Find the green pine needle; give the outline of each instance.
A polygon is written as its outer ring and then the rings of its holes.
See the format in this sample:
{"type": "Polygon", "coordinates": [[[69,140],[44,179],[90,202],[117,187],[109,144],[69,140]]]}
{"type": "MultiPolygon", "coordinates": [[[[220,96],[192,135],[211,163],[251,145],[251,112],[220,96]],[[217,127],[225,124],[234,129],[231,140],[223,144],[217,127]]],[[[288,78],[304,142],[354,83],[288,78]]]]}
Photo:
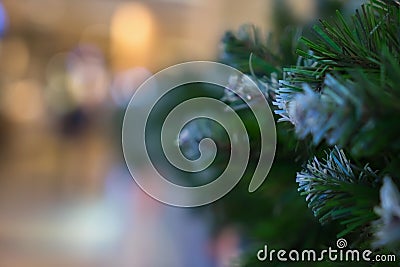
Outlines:
{"type": "Polygon", "coordinates": [[[289,121],[294,124],[299,138],[304,139],[310,134],[313,138],[313,142],[316,146],[324,139],[328,145],[338,145],[342,147],[349,147],[349,151],[355,156],[361,157],[395,152],[400,145],[398,138],[400,134],[400,125],[394,122],[399,120],[400,104],[400,90],[398,84],[400,73],[400,9],[398,3],[391,1],[372,0],[363,6],[348,22],[338,11],[336,21],[332,23],[322,20],[320,26],[313,27],[317,35],[317,40],[302,39],[310,51],[298,50],[299,54],[302,58],[297,66],[289,68],[284,68],[284,76],[276,93],[275,106],[279,109],[275,112],[283,118],[279,121],[289,121]]]}
{"type": "Polygon", "coordinates": [[[378,184],[380,180],[376,173],[368,165],[363,168],[358,168],[351,164],[343,152],[336,147],[328,153],[326,158],[322,161],[316,158],[312,160],[305,166],[304,170],[298,173],[296,181],[298,182],[300,194],[305,195],[309,207],[322,224],[338,220],[347,228],[338,235],[342,236],[361,228],[365,226],[377,218],[376,214],[373,211],[374,206],[379,205],[379,189],[378,184]]]}

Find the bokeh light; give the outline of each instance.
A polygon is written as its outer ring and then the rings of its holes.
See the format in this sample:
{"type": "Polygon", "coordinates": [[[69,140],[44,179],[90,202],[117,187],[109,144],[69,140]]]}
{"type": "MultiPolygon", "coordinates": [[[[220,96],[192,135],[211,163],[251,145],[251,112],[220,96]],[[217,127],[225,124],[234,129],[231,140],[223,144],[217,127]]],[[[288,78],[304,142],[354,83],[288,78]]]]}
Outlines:
{"type": "Polygon", "coordinates": [[[151,39],[154,32],[155,22],[150,10],[144,4],[137,2],[129,2],[118,5],[113,15],[111,25],[111,31],[112,51],[114,67],[118,70],[123,69],[128,67],[145,65],[146,61],[150,60],[151,39]]]}
{"type": "Polygon", "coordinates": [[[4,34],[7,28],[8,24],[8,17],[1,1],[0,2],[0,36],[1,38],[4,34]]]}
{"type": "Polygon", "coordinates": [[[2,93],[1,102],[1,111],[5,114],[7,118],[14,122],[21,123],[39,122],[39,121],[43,120],[44,110],[44,100],[43,93],[41,89],[41,85],[35,80],[24,80],[9,84],[2,93]]]}
{"type": "MultiPolygon", "coordinates": [[[[254,23],[264,30],[271,29],[272,5],[277,0],[255,0],[251,2],[244,0],[197,0],[185,1],[181,0],[123,1],[87,0],[76,1],[68,0],[0,0],[0,262],[0,266],[66,266],[90,267],[109,266],[156,267],[160,266],[187,267],[225,266],[230,260],[240,254],[240,231],[233,227],[212,228],[224,214],[209,207],[197,210],[182,210],[163,205],[147,196],[133,181],[124,163],[121,151],[121,127],[123,114],[135,90],[153,74],[168,66],[192,60],[215,60],[223,33],[227,30],[235,30],[244,23],[254,23]]],[[[316,0],[298,1],[289,0],[303,18],[316,0]]],[[[186,137],[193,137],[189,131],[186,137]]]]}

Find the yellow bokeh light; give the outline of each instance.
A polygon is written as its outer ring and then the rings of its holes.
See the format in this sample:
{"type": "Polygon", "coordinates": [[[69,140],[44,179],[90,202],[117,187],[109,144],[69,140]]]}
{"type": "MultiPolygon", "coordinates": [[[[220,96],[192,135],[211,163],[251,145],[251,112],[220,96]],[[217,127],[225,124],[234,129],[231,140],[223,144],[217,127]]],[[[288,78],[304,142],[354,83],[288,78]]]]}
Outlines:
{"type": "Polygon", "coordinates": [[[111,43],[113,62],[117,69],[123,69],[134,66],[143,65],[148,61],[147,55],[151,42],[154,26],[154,21],[151,12],[147,7],[140,3],[123,3],[117,7],[112,18],[111,29],[111,43]]]}
{"type": "Polygon", "coordinates": [[[1,103],[2,111],[6,116],[10,120],[17,123],[26,123],[40,121],[44,113],[44,101],[40,84],[34,80],[24,80],[13,83],[8,86],[3,90],[2,99],[1,103]]]}

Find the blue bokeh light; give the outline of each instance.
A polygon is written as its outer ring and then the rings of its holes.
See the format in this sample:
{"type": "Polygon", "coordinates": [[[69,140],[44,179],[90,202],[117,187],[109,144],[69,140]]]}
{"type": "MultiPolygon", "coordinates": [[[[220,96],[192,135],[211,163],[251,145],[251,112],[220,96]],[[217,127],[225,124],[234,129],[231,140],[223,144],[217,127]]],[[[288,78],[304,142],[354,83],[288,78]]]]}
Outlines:
{"type": "Polygon", "coordinates": [[[6,31],[8,24],[8,19],[6,11],[1,1],[0,4],[0,37],[3,37],[6,31]]]}

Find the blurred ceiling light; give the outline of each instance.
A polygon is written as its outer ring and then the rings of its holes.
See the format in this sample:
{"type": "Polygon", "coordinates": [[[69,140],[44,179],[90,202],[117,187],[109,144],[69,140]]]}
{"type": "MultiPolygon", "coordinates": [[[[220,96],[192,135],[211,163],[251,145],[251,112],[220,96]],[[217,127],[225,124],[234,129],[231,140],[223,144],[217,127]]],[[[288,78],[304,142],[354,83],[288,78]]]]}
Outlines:
{"type": "Polygon", "coordinates": [[[6,87],[2,93],[1,103],[1,108],[3,113],[12,121],[18,123],[23,123],[36,122],[40,121],[44,114],[44,101],[42,91],[40,84],[34,80],[24,80],[13,83],[6,87]]]}
{"type": "Polygon", "coordinates": [[[134,66],[144,65],[148,59],[147,57],[149,52],[154,28],[154,20],[150,10],[143,4],[135,2],[131,2],[118,5],[112,17],[111,30],[111,45],[114,67],[117,69],[125,69],[134,66]]]}
{"type": "Polygon", "coordinates": [[[109,81],[109,76],[104,57],[101,51],[96,46],[85,44],[87,45],[80,45],[68,53],[60,53],[53,56],[47,65],[46,74],[47,85],[46,88],[46,100],[51,109],[59,115],[65,114],[79,107],[87,109],[97,108],[104,103],[108,95],[109,81]]]}
{"type": "Polygon", "coordinates": [[[20,77],[24,75],[26,71],[29,64],[30,59],[30,55],[28,47],[26,43],[22,38],[16,37],[8,38],[3,40],[0,52],[0,60],[2,64],[0,64],[0,71],[4,77],[20,77]]]}
{"type": "Polygon", "coordinates": [[[316,4],[315,0],[304,0],[300,1],[296,0],[287,0],[289,5],[293,11],[293,12],[297,17],[299,19],[303,21],[306,21],[315,16],[316,10],[316,4]]]}
{"type": "Polygon", "coordinates": [[[68,81],[67,88],[73,97],[78,103],[87,107],[97,106],[105,100],[109,83],[108,75],[103,56],[100,50],[96,47],[92,45],[80,45],[69,53],[66,61],[67,67],[68,81]]]}

